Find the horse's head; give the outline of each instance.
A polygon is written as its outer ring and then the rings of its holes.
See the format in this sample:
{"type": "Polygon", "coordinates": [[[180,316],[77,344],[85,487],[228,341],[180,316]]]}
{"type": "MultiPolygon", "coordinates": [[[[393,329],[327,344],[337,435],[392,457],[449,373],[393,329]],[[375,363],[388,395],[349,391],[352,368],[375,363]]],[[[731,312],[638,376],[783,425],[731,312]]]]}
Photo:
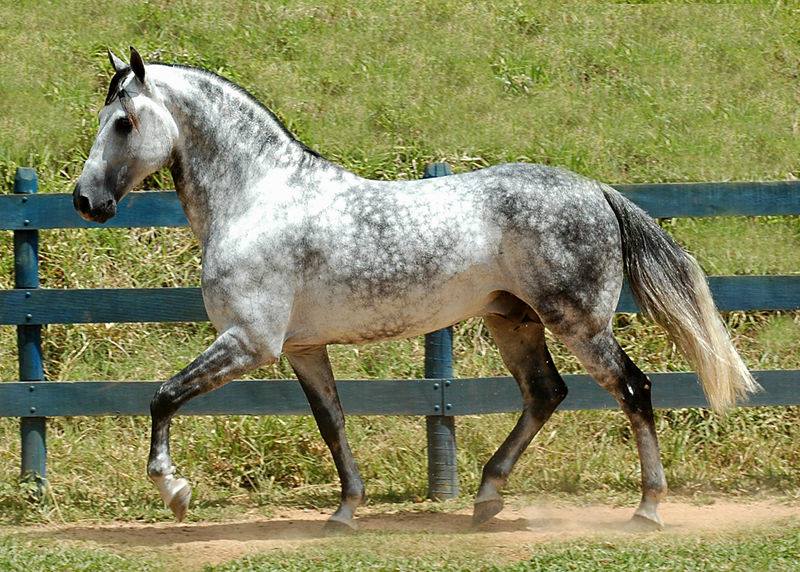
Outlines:
{"type": "Polygon", "coordinates": [[[145,178],[169,162],[178,136],[177,125],[161,100],[153,83],[146,78],[144,62],[136,50],[131,48],[130,66],[126,64],[109,50],[109,59],[115,71],[104,105],[99,115],[99,131],[73,193],[74,206],[83,218],[102,223],[115,215],[118,201],[145,178]]]}

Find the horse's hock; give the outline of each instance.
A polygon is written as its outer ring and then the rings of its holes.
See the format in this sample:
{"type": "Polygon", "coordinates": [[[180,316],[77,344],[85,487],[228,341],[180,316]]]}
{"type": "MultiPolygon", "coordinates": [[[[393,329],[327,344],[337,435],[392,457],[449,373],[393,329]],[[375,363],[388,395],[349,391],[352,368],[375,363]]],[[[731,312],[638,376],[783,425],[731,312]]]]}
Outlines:
{"type": "MultiPolygon", "coordinates": [[[[60,290],[39,288],[38,230],[58,228],[97,228],[101,225],[77,217],[69,194],[39,194],[35,170],[20,167],[15,175],[14,194],[0,195],[0,229],[14,231],[15,289],[0,291],[0,324],[18,326],[19,381],[0,383],[0,416],[21,418],[21,474],[42,484],[46,476],[46,418],[60,416],[149,415],[149,402],[160,382],[91,381],[75,382],[45,382],[42,365],[41,325],[122,322],[188,322],[208,320],[198,288],[60,290]]],[[[453,379],[451,328],[426,335],[425,380],[346,380],[336,382],[345,413],[364,415],[416,415],[427,417],[429,496],[438,500],[458,495],[455,448],[455,418],[460,415],[520,411],[521,401],[517,385],[511,377],[453,379]]],[[[800,181],[620,185],[616,188],[655,218],[676,217],[800,215],[800,181]]],[[[309,415],[309,405],[298,383],[292,380],[263,380],[252,382],[234,382],[188,403],[179,413],[186,415],[309,415]]],[[[711,276],[708,281],[720,311],[800,310],[800,276],[711,276]]],[[[121,227],[185,226],[187,222],[174,192],[134,192],[120,205],[118,215],[104,226],[121,227]]],[[[706,407],[706,402],[693,372],[651,373],[654,405],[659,408],[706,407]]],[[[800,404],[797,386],[798,370],[772,370],[752,372],[765,391],[753,396],[746,405],[755,406],[800,404]]],[[[561,407],[568,409],[616,408],[613,398],[584,375],[565,375],[571,392],[561,407]]],[[[618,304],[617,312],[638,312],[627,285],[618,304]]],[[[427,167],[425,177],[451,175],[448,165],[439,163],[427,167]]]]}

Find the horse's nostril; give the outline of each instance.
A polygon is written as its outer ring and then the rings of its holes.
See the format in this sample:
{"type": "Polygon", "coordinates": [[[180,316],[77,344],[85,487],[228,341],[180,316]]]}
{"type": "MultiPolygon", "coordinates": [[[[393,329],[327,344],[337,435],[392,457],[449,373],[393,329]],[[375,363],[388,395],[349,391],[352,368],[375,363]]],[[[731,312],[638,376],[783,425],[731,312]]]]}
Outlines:
{"type": "Polygon", "coordinates": [[[79,196],[77,200],[77,207],[80,212],[87,213],[90,211],[90,202],[87,196],[79,196]]]}

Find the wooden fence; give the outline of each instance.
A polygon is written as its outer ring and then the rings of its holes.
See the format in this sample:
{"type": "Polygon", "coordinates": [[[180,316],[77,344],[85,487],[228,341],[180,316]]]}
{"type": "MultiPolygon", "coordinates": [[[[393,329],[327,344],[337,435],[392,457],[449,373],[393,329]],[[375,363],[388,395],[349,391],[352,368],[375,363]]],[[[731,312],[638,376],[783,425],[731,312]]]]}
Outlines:
{"type": "MultiPolygon", "coordinates": [[[[207,320],[199,288],[45,290],[39,287],[38,230],[60,228],[102,228],[77,216],[69,194],[36,194],[38,185],[34,170],[21,168],[16,172],[14,194],[0,195],[0,230],[14,231],[15,290],[0,290],[0,324],[18,326],[19,381],[0,383],[0,416],[21,418],[22,474],[42,483],[46,476],[46,417],[65,416],[148,415],[150,400],[160,381],[122,381],[44,382],[41,343],[42,325],[123,322],[190,322],[207,320]]],[[[425,341],[425,380],[344,380],[336,382],[346,414],[366,415],[419,415],[427,418],[429,497],[448,498],[458,494],[455,452],[455,416],[521,410],[521,399],[515,381],[510,377],[454,379],[452,367],[452,328],[428,334],[425,341]]],[[[621,185],[615,187],[656,218],[673,217],[800,215],[800,181],[621,185]]],[[[217,415],[310,414],[310,410],[299,384],[293,380],[237,381],[191,401],[179,413],[186,415],[217,415]]],[[[800,276],[714,276],[708,281],[721,311],[800,310],[800,276]]],[[[186,226],[187,222],[174,192],[134,192],[119,205],[117,216],[106,223],[106,227],[186,226]]],[[[707,405],[693,373],[652,373],[654,406],[661,408],[702,407],[707,405]]],[[[799,404],[800,370],[753,371],[765,390],[748,401],[750,406],[799,404]]],[[[571,389],[562,409],[597,409],[617,406],[610,396],[584,375],[564,375],[571,389]]],[[[617,312],[638,311],[626,285],[617,312]]],[[[425,177],[450,175],[448,166],[440,163],[427,167],[425,177]]]]}

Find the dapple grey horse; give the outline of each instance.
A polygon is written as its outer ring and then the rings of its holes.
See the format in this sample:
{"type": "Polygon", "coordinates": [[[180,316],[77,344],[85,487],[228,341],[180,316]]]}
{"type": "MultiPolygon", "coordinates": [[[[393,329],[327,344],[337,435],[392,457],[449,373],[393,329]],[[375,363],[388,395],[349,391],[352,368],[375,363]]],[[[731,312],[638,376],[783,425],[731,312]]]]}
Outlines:
{"type": "Polygon", "coordinates": [[[149,174],[169,165],[180,201],[202,248],[202,291],[207,313],[220,335],[198,358],[161,386],[151,402],[152,436],[147,472],[179,522],[185,516],[192,492],[186,479],[176,477],[169,450],[170,420],[182,404],[284,354],[298,377],[341,479],[341,504],[327,524],[334,529],[352,529],[354,511],[364,498],[364,487],[346,437],[344,420],[326,348],[330,344],[351,344],[421,335],[473,316],[482,315],[522,393],[524,409],[514,429],[485,466],[474,509],[473,522],[482,524],[503,509],[500,491],[519,457],[568,391],[554,365],[545,342],[545,326],[573,352],[597,382],[615,397],[632,424],[640,458],[643,495],[633,519],[653,528],[662,525],[656,507],[667,491],[655,433],[650,381],[628,357],[612,335],[611,324],[625,273],[641,308],[667,330],[696,369],[711,405],[720,410],[758,387],[732,345],[720,319],[699,266],[651,218],[609,186],[558,168],[531,164],[507,164],[438,179],[406,181],[368,181],[328,161],[296,140],[272,113],[241,88],[211,73],[190,67],[145,63],[133,48],[129,65],[108,52],[115,72],[99,120],[99,131],[74,192],[74,206],[85,219],[103,222],[115,215],[117,203],[149,174]]]}

